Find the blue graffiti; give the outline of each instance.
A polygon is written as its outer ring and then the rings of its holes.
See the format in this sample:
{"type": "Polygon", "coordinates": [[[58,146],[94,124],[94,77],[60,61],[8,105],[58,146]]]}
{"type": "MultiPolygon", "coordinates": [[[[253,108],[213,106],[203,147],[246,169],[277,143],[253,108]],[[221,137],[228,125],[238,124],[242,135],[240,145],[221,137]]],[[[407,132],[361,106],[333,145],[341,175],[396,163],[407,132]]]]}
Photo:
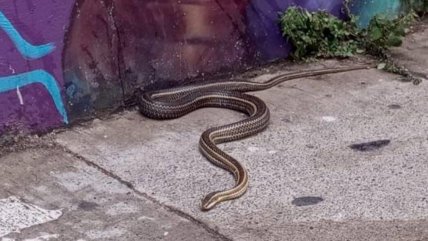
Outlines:
{"type": "Polygon", "coordinates": [[[15,28],[5,15],[0,11],[0,29],[3,29],[12,41],[18,50],[21,54],[23,56],[29,59],[37,59],[45,56],[50,53],[55,49],[55,45],[52,43],[45,44],[43,45],[35,46],[27,42],[15,28]]]}
{"type": "MultiPolygon", "coordinates": [[[[32,71],[11,76],[0,77],[0,93],[8,91],[28,85],[36,83],[40,83],[46,88],[54,102],[55,105],[64,122],[68,125],[68,118],[62,99],[59,87],[55,78],[47,72],[43,70],[34,70],[32,71]]],[[[13,26],[3,13],[0,10],[0,29],[4,30],[10,38],[22,56],[31,59],[38,59],[43,57],[52,52],[55,47],[53,43],[46,44],[38,46],[34,46],[24,40],[17,30],[13,26]]]]}
{"type": "Polygon", "coordinates": [[[360,27],[367,27],[372,18],[377,14],[381,14],[393,18],[399,15],[400,11],[401,5],[399,0],[377,1],[359,0],[361,1],[352,1],[350,6],[352,13],[358,16],[357,20],[360,27]]]}
{"type": "Polygon", "coordinates": [[[13,90],[30,84],[39,83],[43,85],[47,89],[51,96],[58,111],[61,115],[65,123],[69,123],[68,122],[67,114],[63,103],[61,94],[57,82],[53,76],[47,72],[43,70],[36,70],[24,73],[12,76],[0,77],[0,92],[4,92],[13,90]]]}

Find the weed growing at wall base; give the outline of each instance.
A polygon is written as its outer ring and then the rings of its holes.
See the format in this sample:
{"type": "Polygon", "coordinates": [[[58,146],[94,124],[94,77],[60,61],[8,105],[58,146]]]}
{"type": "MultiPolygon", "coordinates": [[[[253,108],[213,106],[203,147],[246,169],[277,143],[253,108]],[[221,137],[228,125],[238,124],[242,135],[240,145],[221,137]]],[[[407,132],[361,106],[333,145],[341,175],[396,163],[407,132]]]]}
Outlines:
{"type": "Polygon", "coordinates": [[[285,12],[281,18],[281,23],[283,36],[287,38],[295,48],[292,54],[291,54],[293,58],[298,60],[305,59],[309,57],[348,57],[353,55],[358,49],[358,44],[357,40],[358,31],[354,23],[342,21],[326,12],[321,12],[311,13],[306,10],[294,7],[291,7],[285,12]]]}
{"type": "Polygon", "coordinates": [[[387,71],[402,75],[407,79],[417,84],[421,81],[412,75],[408,70],[395,64],[393,60],[388,56],[387,50],[391,47],[400,46],[410,24],[415,21],[417,16],[413,10],[407,14],[397,18],[391,19],[386,16],[378,15],[371,20],[369,26],[364,29],[358,28],[357,24],[356,17],[351,15],[348,21],[343,21],[328,13],[324,12],[314,12],[312,13],[300,8],[293,7],[285,11],[280,20],[283,36],[289,40],[295,49],[291,55],[295,60],[305,60],[315,57],[349,57],[357,53],[366,53],[378,57],[382,63],[381,67],[387,71]]]}
{"type": "Polygon", "coordinates": [[[370,50],[376,46],[381,49],[387,49],[391,47],[400,45],[408,27],[414,20],[416,15],[412,12],[402,17],[395,19],[390,19],[385,16],[379,15],[375,16],[370,22],[368,28],[364,29],[357,28],[355,17],[351,17],[349,21],[343,21],[325,12],[317,12],[311,13],[303,9],[294,7],[289,9],[281,16],[281,24],[283,35],[291,42],[295,49],[292,55],[295,59],[300,60],[312,57],[346,57],[351,56],[358,52],[362,52],[370,50]]]}

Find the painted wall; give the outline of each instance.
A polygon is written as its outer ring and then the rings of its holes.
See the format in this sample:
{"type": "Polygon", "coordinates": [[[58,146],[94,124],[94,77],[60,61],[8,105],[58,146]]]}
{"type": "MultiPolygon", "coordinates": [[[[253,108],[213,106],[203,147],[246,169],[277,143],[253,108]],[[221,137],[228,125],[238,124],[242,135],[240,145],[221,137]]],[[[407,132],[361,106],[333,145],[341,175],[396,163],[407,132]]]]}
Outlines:
{"type": "MultiPolygon", "coordinates": [[[[202,79],[206,76],[225,72],[242,70],[248,67],[286,57],[291,49],[281,35],[278,25],[278,14],[294,4],[311,10],[325,10],[341,17],[342,0],[180,0],[144,0],[16,0],[11,1],[0,1],[0,135],[6,132],[42,132],[94,114],[121,106],[131,99],[136,88],[153,89],[174,86],[195,78],[202,79]]],[[[374,14],[379,12],[396,13],[400,10],[400,0],[383,1],[355,0],[351,10],[361,16],[360,22],[363,27],[374,14]]]]}
{"type": "Polygon", "coordinates": [[[74,1],[39,0],[35,1],[20,0],[0,1],[0,132],[19,130],[24,132],[33,131],[42,131],[68,122],[68,115],[64,105],[66,100],[62,94],[64,82],[62,76],[62,53],[65,28],[70,20],[70,14],[74,1]]]}
{"type": "Polygon", "coordinates": [[[360,0],[358,1],[353,1],[350,5],[351,12],[358,16],[358,22],[360,26],[364,27],[368,26],[370,20],[377,14],[382,14],[388,16],[392,16],[390,17],[396,16],[402,11],[404,7],[400,0],[377,1],[369,0],[360,0]]]}

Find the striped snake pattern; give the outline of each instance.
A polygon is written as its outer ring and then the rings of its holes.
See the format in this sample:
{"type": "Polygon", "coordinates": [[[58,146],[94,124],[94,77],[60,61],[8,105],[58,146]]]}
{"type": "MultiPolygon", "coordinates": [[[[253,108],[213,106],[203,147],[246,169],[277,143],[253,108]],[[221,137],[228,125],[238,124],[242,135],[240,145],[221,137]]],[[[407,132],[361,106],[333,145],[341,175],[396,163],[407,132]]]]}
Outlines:
{"type": "Polygon", "coordinates": [[[248,118],[229,124],[222,126],[210,128],[203,133],[200,139],[199,146],[202,153],[209,161],[231,173],[235,179],[235,186],[227,190],[212,192],[205,196],[202,201],[201,210],[206,211],[211,209],[221,202],[237,198],[243,195],[247,191],[249,178],[247,171],[240,162],[220,149],[217,145],[221,143],[238,140],[253,135],[262,131],[268,126],[270,115],[269,110],[264,101],[257,97],[245,93],[256,91],[265,90],[285,81],[295,79],[365,69],[372,67],[368,65],[357,65],[359,66],[344,67],[331,69],[311,70],[288,73],[274,77],[263,83],[246,81],[229,81],[187,86],[157,91],[147,92],[141,93],[138,98],[138,104],[140,112],[145,116],[154,119],[172,119],[181,117],[199,108],[210,107],[215,107],[231,109],[247,114],[248,118]]]}

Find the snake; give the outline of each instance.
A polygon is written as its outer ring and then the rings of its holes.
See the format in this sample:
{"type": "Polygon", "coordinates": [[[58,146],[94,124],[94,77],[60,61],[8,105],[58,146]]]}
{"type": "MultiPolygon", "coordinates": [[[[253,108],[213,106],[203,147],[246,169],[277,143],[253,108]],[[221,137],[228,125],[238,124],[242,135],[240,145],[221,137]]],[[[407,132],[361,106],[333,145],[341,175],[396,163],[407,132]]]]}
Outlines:
{"type": "Polygon", "coordinates": [[[246,114],[247,118],[233,123],[207,129],[200,137],[199,148],[202,154],[213,164],[229,172],[234,176],[235,184],[232,188],[224,190],[211,192],[202,199],[201,210],[206,211],[210,210],[220,203],[241,197],[248,190],[249,176],[248,171],[238,160],[221,150],[217,145],[222,143],[239,140],[259,133],[266,129],[269,123],[270,117],[269,109],[264,101],[254,95],[246,94],[250,92],[265,90],[289,80],[325,75],[371,68],[371,65],[361,65],[298,71],[278,75],[264,82],[258,82],[243,80],[233,80],[189,85],[161,90],[147,91],[141,91],[138,95],[138,108],[141,114],[152,119],[163,120],[179,118],[199,108],[212,107],[231,109],[246,114]]]}

